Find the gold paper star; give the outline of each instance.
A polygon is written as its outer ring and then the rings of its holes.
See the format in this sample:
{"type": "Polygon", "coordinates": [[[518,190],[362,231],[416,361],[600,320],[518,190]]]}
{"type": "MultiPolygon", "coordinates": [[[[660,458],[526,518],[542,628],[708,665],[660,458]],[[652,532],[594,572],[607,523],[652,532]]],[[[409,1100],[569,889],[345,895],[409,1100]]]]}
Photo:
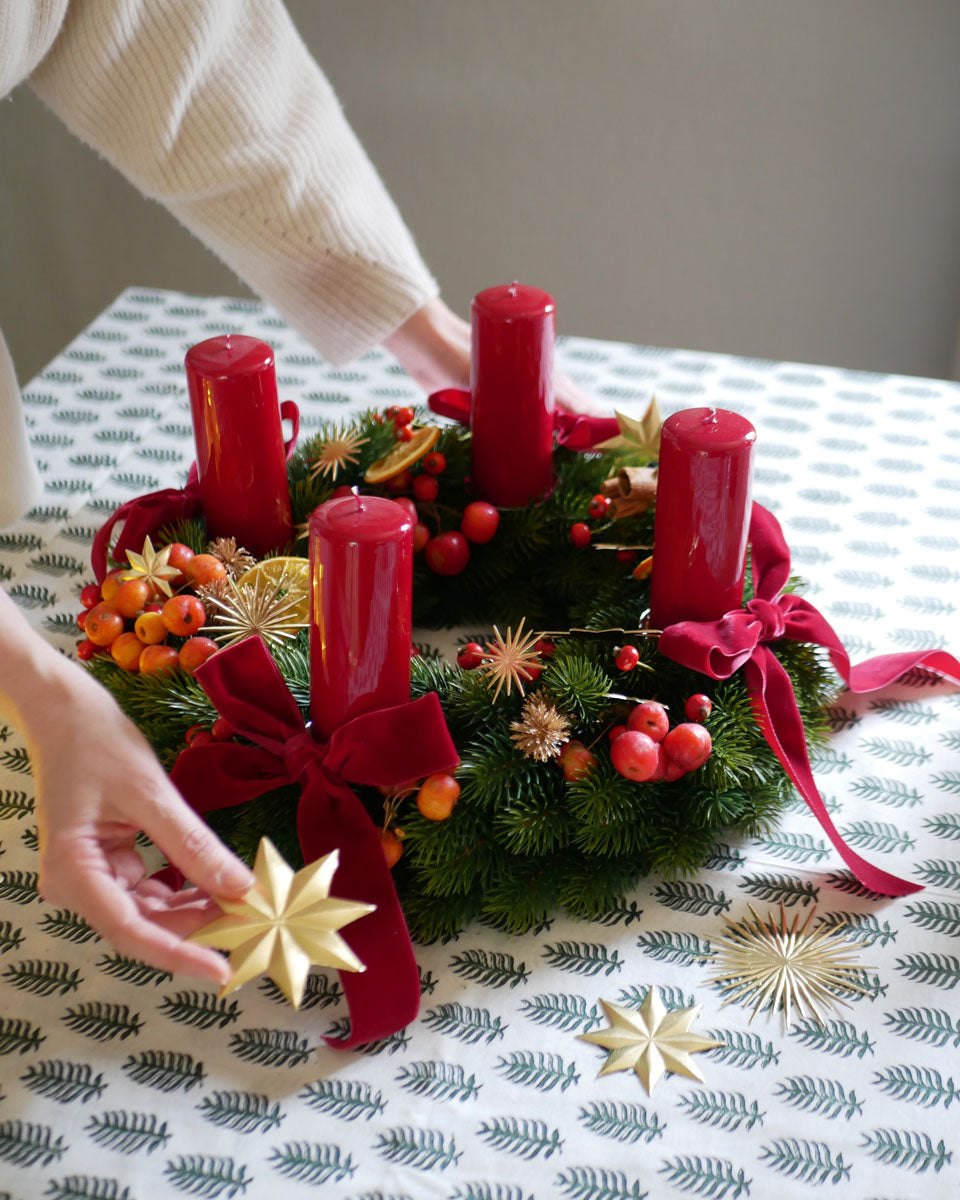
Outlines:
{"type": "Polygon", "coordinates": [[[807,932],[816,909],[812,907],[801,928],[798,914],[789,925],[781,901],[779,922],[774,913],[769,913],[765,923],[749,905],[753,920],[745,918],[735,924],[724,917],[729,934],[713,940],[715,960],[723,972],[711,978],[727,996],[723,1004],[742,1000],[755,1001],[749,1021],[764,1008],[783,1010],[785,1026],[790,1020],[791,1005],[801,1017],[805,1013],[823,1023],[817,1003],[847,1005],[838,991],[866,992],[852,980],[864,969],[855,961],[853,948],[827,926],[807,932]]]}
{"type": "Polygon", "coordinates": [[[222,598],[208,590],[203,601],[216,610],[208,628],[211,636],[224,645],[230,645],[247,637],[257,635],[267,643],[278,644],[285,640],[293,639],[309,623],[302,619],[303,593],[289,581],[283,570],[277,578],[263,572],[248,583],[238,584],[228,577],[227,586],[222,598]]]}
{"type": "Polygon", "coordinates": [[[358,460],[357,449],[370,440],[338,424],[321,445],[316,458],[311,463],[310,479],[314,478],[320,473],[332,480],[336,481],[338,472],[349,464],[355,464],[358,460]]]}
{"type": "Polygon", "coordinates": [[[639,1010],[628,1009],[600,999],[600,1003],[611,1024],[607,1029],[578,1035],[581,1039],[601,1046],[611,1051],[599,1074],[604,1075],[633,1068],[650,1096],[664,1074],[668,1071],[701,1081],[703,1077],[691,1060],[691,1054],[717,1047],[723,1043],[691,1033],[690,1029],[700,1012],[700,1005],[671,1012],[667,1011],[656,988],[650,987],[639,1010]]]}
{"type": "Polygon", "coordinates": [[[523,680],[530,681],[539,673],[541,664],[539,655],[531,649],[542,635],[534,632],[523,633],[524,617],[515,634],[508,626],[505,639],[494,624],[494,641],[487,643],[484,649],[484,659],[477,669],[486,674],[489,682],[497,681],[493,698],[495,702],[504,686],[508,697],[511,693],[511,688],[515,685],[520,693],[524,695],[523,680]]]}
{"type": "Polygon", "coordinates": [[[597,444],[594,449],[598,451],[639,453],[648,460],[658,458],[662,420],[655,397],[652,397],[643,416],[638,420],[616,410],[615,415],[621,434],[597,444]]]}
{"type": "Polygon", "coordinates": [[[149,534],[145,539],[141,554],[131,550],[125,551],[132,571],[130,578],[138,576],[169,597],[173,594],[168,581],[180,575],[179,569],[168,564],[172,546],[166,546],[158,551],[154,548],[149,534]]]}
{"type": "Polygon", "coordinates": [[[187,940],[229,952],[233,975],[219,994],[226,995],[264,972],[278,985],[295,1010],[299,1008],[311,964],[362,973],[366,969],[337,931],[373,910],[377,906],[330,896],[330,886],[338,865],[339,851],[335,850],[295,873],[265,836],[260,843],[254,869],[256,884],[240,902],[216,900],[225,914],[191,935],[187,940]]]}

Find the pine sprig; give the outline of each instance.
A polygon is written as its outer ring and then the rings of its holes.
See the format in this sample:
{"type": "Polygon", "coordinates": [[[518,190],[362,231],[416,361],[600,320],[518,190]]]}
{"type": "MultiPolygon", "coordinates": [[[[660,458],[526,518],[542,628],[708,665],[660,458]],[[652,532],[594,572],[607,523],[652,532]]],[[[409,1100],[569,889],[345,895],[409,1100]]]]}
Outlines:
{"type": "Polygon", "coordinates": [[[502,1038],[507,1027],[500,1016],[495,1017],[486,1009],[463,1006],[458,1003],[447,1003],[430,1010],[422,1018],[424,1023],[435,1031],[452,1036],[462,1042],[472,1045],[482,1042],[488,1045],[497,1039],[502,1038]]]}
{"type": "Polygon", "coordinates": [[[289,1179],[314,1186],[319,1186],[331,1180],[339,1182],[353,1174],[356,1168],[351,1155],[342,1156],[340,1147],[333,1145],[321,1145],[294,1141],[272,1151],[269,1161],[274,1170],[289,1179]]]}
{"type": "Polygon", "coordinates": [[[495,1150],[511,1153],[527,1160],[537,1158],[542,1154],[545,1159],[562,1149],[563,1142],[558,1129],[550,1130],[545,1121],[533,1118],[507,1116],[494,1118],[481,1122],[477,1135],[495,1150]]]}
{"type": "Polygon", "coordinates": [[[384,1110],[385,1105],[381,1091],[374,1092],[369,1084],[356,1081],[329,1080],[321,1080],[309,1085],[299,1095],[313,1109],[336,1117],[343,1120],[352,1121],[362,1118],[368,1121],[384,1110]]]}
{"type": "Polygon", "coordinates": [[[932,1107],[942,1102],[946,1108],[960,1096],[952,1078],[944,1079],[937,1069],[903,1064],[886,1068],[874,1074],[874,1083],[881,1090],[897,1099],[908,1101],[925,1108],[932,1107]]]}
{"type": "Polygon", "coordinates": [[[754,1100],[748,1105],[746,1097],[741,1093],[727,1093],[715,1091],[700,1090],[687,1093],[680,1097],[679,1103],[691,1118],[699,1123],[729,1130],[738,1130],[742,1124],[748,1131],[758,1124],[763,1124],[765,1114],[760,1111],[758,1102],[754,1100]]]}
{"type": "Polygon", "coordinates": [[[135,1154],[142,1150],[149,1154],[164,1145],[172,1135],[168,1132],[166,1122],[159,1122],[156,1114],[136,1113],[121,1110],[94,1115],[85,1128],[92,1140],[103,1148],[125,1154],[135,1154]]]}
{"type": "Polygon", "coordinates": [[[243,1029],[231,1036],[229,1046],[232,1053],[242,1060],[261,1066],[292,1067],[308,1062],[311,1050],[307,1039],[301,1039],[292,1031],[263,1028],[243,1029]]]}
{"type": "Polygon", "coordinates": [[[20,1078],[25,1087],[44,1098],[65,1104],[79,1102],[84,1103],[100,1097],[107,1086],[101,1073],[94,1074],[93,1066],[86,1063],[73,1063],[62,1060],[49,1060],[31,1065],[20,1078]]]}
{"type": "Polygon", "coordinates": [[[578,1119],[591,1132],[622,1143],[633,1144],[641,1140],[649,1144],[657,1137],[662,1137],[666,1126],[656,1113],[649,1113],[641,1104],[606,1101],[602,1102],[592,1102],[579,1110],[578,1119]]]}
{"type": "Polygon", "coordinates": [[[238,1133],[265,1133],[277,1127],[285,1118],[285,1114],[281,1113],[279,1103],[271,1102],[267,1095],[238,1091],[217,1091],[202,1100],[196,1107],[202,1117],[213,1124],[238,1133]]]}
{"type": "Polygon", "coordinates": [[[229,1200],[245,1192],[251,1180],[242,1164],[238,1167],[232,1158],[201,1155],[179,1156],[166,1164],[163,1174],[173,1187],[186,1194],[200,1197],[204,1200],[218,1200],[222,1196],[229,1200]]]}
{"type": "Polygon", "coordinates": [[[834,1154],[825,1143],[793,1138],[786,1138],[777,1140],[762,1149],[761,1159],[782,1175],[808,1183],[821,1184],[828,1181],[835,1184],[849,1178],[851,1165],[844,1162],[842,1154],[834,1154]]]}
{"type": "Polygon", "coordinates": [[[0,1122],[0,1160],[22,1168],[45,1167],[62,1157],[68,1147],[64,1145],[62,1136],[55,1137],[51,1127],[21,1121],[18,1119],[0,1122]]]}
{"type": "Polygon", "coordinates": [[[785,1103],[808,1112],[831,1118],[842,1115],[849,1121],[853,1116],[862,1114],[863,1103],[852,1089],[848,1094],[840,1081],[806,1076],[795,1076],[778,1083],[776,1093],[783,1098],[785,1103]]]}
{"type": "Polygon", "coordinates": [[[475,1075],[466,1076],[462,1065],[440,1061],[418,1061],[401,1067],[396,1079],[405,1090],[415,1095],[426,1096],[431,1099],[445,1101],[456,1100],[461,1102],[477,1098],[481,1085],[477,1084],[475,1075]]]}
{"type": "Polygon", "coordinates": [[[871,1157],[883,1164],[906,1168],[920,1174],[925,1173],[931,1166],[937,1174],[952,1160],[952,1152],[947,1151],[942,1139],[935,1146],[929,1135],[923,1132],[898,1130],[882,1128],[863,1134],[862,1146],[871,1157]]]}
{"type": "Polygon", "coordinates": [[[665,1161],[660,1171],[673,1186],[692,1194],[725,1200],[729,1196],[730,1200],[737,1200],[742,1195],[748,1195],[751,1181],[746,1178],[743,1169],[735,1171],[731,1161],[707,1156],[681,1155],[665,1161]]]}
{"type": "Polygon", "coordinates": [[[571,1166],[558,1173],[556,1182],[562,1193],[573,1200],[644,1200],[648,1195],[648,1191],[642,1191],[640,1181],[635,1180],[631,1183],[627,1176],[622,1172],[587,1166],[571,1166]]]}
{"type": "Polygon", "coordinates": [[[229,1001],[210,992],[181,991],[172,996],[165,996],[159,1006],[164,1015],[178,1023],[189,1027],[205,1030],[216,1026],[222,1030],[239,1018],[240,1010],[237,1000],[229,1001]]]}
{"type": "Polygon", "coordinates": [[[504,1057],[499,1058],[495,1068],[511,1082],[534,1088],[543,1092],[550,1091],[558,1086],[562,1092],[580,1080],[574,1063],[565,1064],[560,1055],[538,1051],[515,1051],[504,1057]]]}

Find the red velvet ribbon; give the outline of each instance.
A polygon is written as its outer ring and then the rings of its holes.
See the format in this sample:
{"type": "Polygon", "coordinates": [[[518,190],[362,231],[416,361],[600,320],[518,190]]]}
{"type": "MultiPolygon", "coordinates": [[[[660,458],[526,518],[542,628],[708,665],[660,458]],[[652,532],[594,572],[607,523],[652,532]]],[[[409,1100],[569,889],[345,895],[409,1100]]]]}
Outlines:
{"type": "Polygon", "coordinates": [[[200,489],[196,464],[192,464],[184,489],[167,488],[132,499],[119,506],[95,535],[91,553],[91,563],[97,583],[102,583],[108,571],[108,553],[112,532],[118,521],[123,520],[124,524],[113,552],[114,562],[126,563],[126,550],[141,551],[146,537],[167,525],[183,519],[191,519],[199,514],[201,507],[200,489]]]}
{"type": "Polygon", "coordinates": [[[659,650],[672,660],[716,679],[726,679],[742,667],[755,714],[766,740],[842,858],[863,886],[890,897],[910,894],[923,888],[870,864],[847,845],[832,822],[813,779],[802,721],[788,674],[768,645],[782,638],[819,645],[827,649],[833,664],[851,692],[863,693],[885,688],[913,667],[924,667],[960,684],[960,661],[943,650],[910,651],[876,657],[854,666],[833,629],[815,607],[800,596],[781,593],[791,572],[789,551],[775,516],[754,502],[750,530],[755,599],[713,622],[680,622],[666,628],[659,637],[659,650]]]}
{"type": "MultiPolygon", "coordinates": [[[[557,443],[572,450],[585,451],[592,449],[596,444],[619,435],[621,431],[616,418],[593,417],[556,410],[554,414],[554,427],[557,443]]],[[[439,415],[447,417],[469,426],[471,409],[471,392],[462,389],[448,388],[431,394],[428,399],[429,408],[439,415]]]]}
{"type": "Polygon", "coordinates": [[[196,678],[219,713],[253,746],[230,741],[187,748],[179,756],[170,777],[194,809],[201,813],[241,804],[284,784],[299,783],[303,788],[297,811],[297,828],[305,863],[340,848],[340,862],[335,878],[335,895],[376,905],[376,910],[342,929],[341,934],[368,969],[361,973],[341,972],[341,981],[350,1010],[351,1030],[348,1039],[326,1039],[331,1046],[342,1049],[393,1035],[416,1017],[420,995],[419,976],[408,933],[375,824],[349,784],[390,787],[455,767],[459,760],[434,692],[411,702],[358,716],[336,730],[325,745],[313,740],[273,658],[257,635],[219,652],[196,670],[196,678]]]}

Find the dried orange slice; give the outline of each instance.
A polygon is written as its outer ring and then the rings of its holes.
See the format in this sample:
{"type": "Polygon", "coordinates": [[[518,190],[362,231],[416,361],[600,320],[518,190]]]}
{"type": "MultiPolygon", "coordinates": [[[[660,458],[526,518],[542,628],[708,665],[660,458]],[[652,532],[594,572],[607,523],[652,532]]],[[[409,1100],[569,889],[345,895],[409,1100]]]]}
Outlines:
{"type": "Polygon", "coordinates": [[[375,462],[369,467],[364,476],[365,482],[373,484],[385,482],[411,466],[427,453],[439,439],[441,431],[439,427],[431,426],[423,426],[414,430],[412,438],[408,441],[399,443],[386,457],[375,462]]]}
{"type": "Polygon", "coordinates": [[[251,585],[255,587],[262,587],[268,583],[292,601],[296,601],[296,607],[290,611],[290,619],[306,623],[310,620],[309,597],[309,560],[303,557],[289,556],[279,556],[266,559],[256,564],[238,578],[237,586],[251,585]]]}

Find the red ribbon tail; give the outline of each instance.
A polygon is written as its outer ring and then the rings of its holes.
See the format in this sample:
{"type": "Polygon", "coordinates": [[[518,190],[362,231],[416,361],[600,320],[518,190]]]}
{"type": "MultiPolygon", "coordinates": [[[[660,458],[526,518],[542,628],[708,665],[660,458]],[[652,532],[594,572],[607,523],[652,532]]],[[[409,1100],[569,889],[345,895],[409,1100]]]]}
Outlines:
{"type": "Polygon", "coordinates": [[[342,851],[334,882],[335,895],[377,905],[375,910],[341,930],[341,934],[366,967],[365,972],[339,972],[350,1015],[350,1035],[345,1039],[324,1038],[332,1048],[345,1049],[389,1037],[413,1021],[418,1013],[420,998],[419,973],[403,915],[375,825],[348,785],[320,782],[306,785],[297,812],[298,831],[305,862],[310,862],[338,847],[342,851]]]}
{"type": "Polygon", "coordinates": [[[599,443],[618,436],[620,432],[620,426],[616,418],[593,417],[558,410],[554,415],[554,426],[557,436],[557,443],[571,450],[582,451],[590,450],[599,443]]]}
{"type": "Polygon", "coordinates": [[[744,675],[760,729],[784,770],[794,784],[843,860],[863,886],[882,895],[903,896],[922,890],[922,885],[900,878],[869,863],[847,845],[831,820],[813,777],[807,752],[805,733],[789,675],[766,645],[758,647],[744,668],[744,675]]]}

